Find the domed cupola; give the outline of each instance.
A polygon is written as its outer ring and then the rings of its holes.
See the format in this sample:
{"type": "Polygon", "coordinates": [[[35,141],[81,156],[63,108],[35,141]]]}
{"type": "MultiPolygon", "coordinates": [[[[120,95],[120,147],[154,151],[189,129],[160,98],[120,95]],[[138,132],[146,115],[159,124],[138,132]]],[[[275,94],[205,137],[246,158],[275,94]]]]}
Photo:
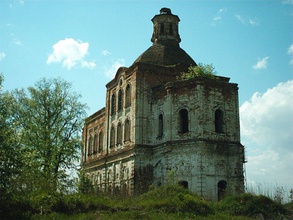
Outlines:
{"type": "Polygon", "coordinates": [[[186,66],[195,66],[196,64],[194,60],[178,45],[181,41],[178,29],[178,24],[180,20],[178,16],[172,14],[170,8],[162,8],[159,15],[155,15],[152,20],[153,24],[153,32],[152,36],[151,41],[154,44],[149,48],[135,60],[134,64],[139,63],[144,63],[161,66],[171,66],[175,65],[182,64],[186,66]]]}
{"type": "Polygon", "coordinates": [[[179,44],[181,41],[180,36],[178,32],[178,24],[180,20],[178,16],[172,14],[170,9],[168,8],[162,8],[159,15],[155,15],[153,19],[152,18],[153,26],[153,34],[151,40],[154,44],[158,43],[163,44],[171,44],[175,46],[179,46],[179,44]]]}

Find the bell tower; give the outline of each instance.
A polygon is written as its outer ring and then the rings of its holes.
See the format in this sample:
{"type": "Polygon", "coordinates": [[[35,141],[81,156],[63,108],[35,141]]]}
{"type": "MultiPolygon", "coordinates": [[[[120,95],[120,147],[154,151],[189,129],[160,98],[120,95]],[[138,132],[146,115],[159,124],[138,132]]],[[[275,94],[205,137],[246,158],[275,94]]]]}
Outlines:
{"type": "Polygon", "coordinates": [[[172,14],[170,9],[168,8],[162,8],[159,15],[155,15],[152,20],[153,24],[153,32],[152,36],[151,41],[154,44],[158,44],[156,43],[163,44],[169,44],[174,46],[178,46],[181,41],[181,39],[178,30],[178,24],[180,20],[178,16],[172,14]]]}

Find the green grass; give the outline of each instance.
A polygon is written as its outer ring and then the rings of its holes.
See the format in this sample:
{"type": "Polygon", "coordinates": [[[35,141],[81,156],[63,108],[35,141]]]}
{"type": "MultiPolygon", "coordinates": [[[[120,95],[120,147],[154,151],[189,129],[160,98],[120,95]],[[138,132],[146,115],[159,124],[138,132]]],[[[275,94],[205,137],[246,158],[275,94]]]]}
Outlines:
{"type": "Polygon", "coordinates": [[[140,196],[134,198],[112,197],[99,194],[100,195],[90,194],[92,195],[78,194],[53,196],[41,195],[31,199],[30,203],[25,206],[29,210],[22,216],[16,216],[20,219],[47,220],[86,220],[121,219],[129,220],[133,219],[170,220],[184,219],[188,220],[195,219],[212,219],[216,220],[220,219],[245,220],[258,218],[259,219],[293,219],[293,207],[292,203],[284,205],[280,204],[265,196],[249,194],[244,194],[227,197],[220,202],[212,202],[206,201],[189,191],[179,186],[165,186],[150,191],[140,196]]]}

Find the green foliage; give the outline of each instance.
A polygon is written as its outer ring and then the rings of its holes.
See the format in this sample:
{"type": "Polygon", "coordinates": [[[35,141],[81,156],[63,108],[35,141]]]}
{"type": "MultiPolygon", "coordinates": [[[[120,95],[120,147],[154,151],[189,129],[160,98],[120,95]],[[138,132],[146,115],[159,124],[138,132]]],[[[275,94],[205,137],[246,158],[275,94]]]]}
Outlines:
{"type": "Polygon", "coordinates": [[[216,74],[215,67],[212,65],[214,64],[204,64],[200,63],[196,66],[191,66],[189,67],[187,72],[186,73],[182,73],[180,79],[182,80],[186,80],[201,76],[201,77],[214,78],[217,73],[216,74]]]}
{"type": "Polygon", "coordinates": [[[80,137],[85,115],[85,105],[80,103],[78,100],[80,96],[73,92],[70,84],[60,79],[43,79],[36,83],[34,87],[31,87],[26,90],[18,90],[2,93],[2,84],[4,77],[0,73],[0,176],[0,216],[13,216],[21,218],[25,217],[22,213],[33,213],[42,211],[51,210],[52,204],[56,203],[56,193],[68,193],[74,186],[74,182],[66,171],[70,169],[75,169],[80,156],[81,137],[80,137]],[[42,208],[38,207],[38,204],[42,204],[42,208]]]}
{"type": "Polygon", "coordinates": [[[79,178],[78,191],[83,194],[90,194],[94,192],[94,189],[91,181],[85,173],[86,172],[80,171],[79,176],[79,178]]]}
{"type": "Polygon", "coordinates": [[[225,198],[219,202],[218,207],[219,211],[223,212],[230,215],[237,215],[253,217],[261,216],[266,219],[266,218],[270,217],[271,219],[273,216],[277,216],[280,214],[285,214],[286,212],[285,208],[280,204],[265,196],[261,195],[246,194],[242,194],[237,196],[232,196],[225,198]]]}
{"type": "MultiPolygon", "coordinates": [[[[22,167],[23,166],[22,159],[23,152],[19,145],[19,141],[17,136],[17,132],[13,123],[12,122],[11,114],[12,110],[11,105],[12,98],[10,94],[2,92],[2,83],[4,79],[3,75],[0,73],[0,162],[0,212],[0,216],[3,216],[3,214],[8,212],[22,202],[17,199],[15,194],[17,189],[16,184],[15,184],[18,177],[20,176],[22,167]]],[[[19,205],[20,209],[23,205],[19,205]]]]}
{"type": "Polygon", "coordinates": [[[67,184],[68,176],[65,169],[74,169],[80,156],[81,137],[80,137],[85,115],[85,105],[80,103],[78,100],[80,96],[70,90],[72,85],[61,79],[43,79],[36,83],[34,87],[30,87],[26,90],[16,90],[11,93],[13,100],[11,101],[12,115],[12,121],[21,141],[21,147],[23,150],[23,155],[22,159],[23,165],[21,177],[19,180],[21,188],[29,193],[38,190],[55,192],[67,184]]]}
{"type": "Polygon", "coordinates": [[[198,215],[206,215],[214,213],[212,209],[207,202],[203,200],[198,196],[192,193],[188,190],[180,186],[176,185],[169,185],[167,186],[163,186],[155,189],[145,194],[140,197],[137,203],[139,206],[149,210],[155,209],[159,210],[163,212],[169,212],[173,213],[180,212],[187,212],[192,213],[198,215]]]}

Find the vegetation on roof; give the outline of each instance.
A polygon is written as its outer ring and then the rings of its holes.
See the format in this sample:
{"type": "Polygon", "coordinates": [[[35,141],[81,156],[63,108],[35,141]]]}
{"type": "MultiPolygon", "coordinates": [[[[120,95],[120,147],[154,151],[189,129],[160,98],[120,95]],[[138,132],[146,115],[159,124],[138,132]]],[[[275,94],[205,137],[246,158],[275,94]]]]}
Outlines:
{"type": "Polygon", "coordinates": [[[179,78],[179,79],[183,80],[187,80],[192,79],[196,77],[201,76],[209,78],[216,78],[214,77],[218,74],[217,73],[215,70],[215,66],[214,68],[213,64],[204,64],[200,63],[196,66],[191,66],[189,67],[187,72],[183,72],[179,78]]]}

